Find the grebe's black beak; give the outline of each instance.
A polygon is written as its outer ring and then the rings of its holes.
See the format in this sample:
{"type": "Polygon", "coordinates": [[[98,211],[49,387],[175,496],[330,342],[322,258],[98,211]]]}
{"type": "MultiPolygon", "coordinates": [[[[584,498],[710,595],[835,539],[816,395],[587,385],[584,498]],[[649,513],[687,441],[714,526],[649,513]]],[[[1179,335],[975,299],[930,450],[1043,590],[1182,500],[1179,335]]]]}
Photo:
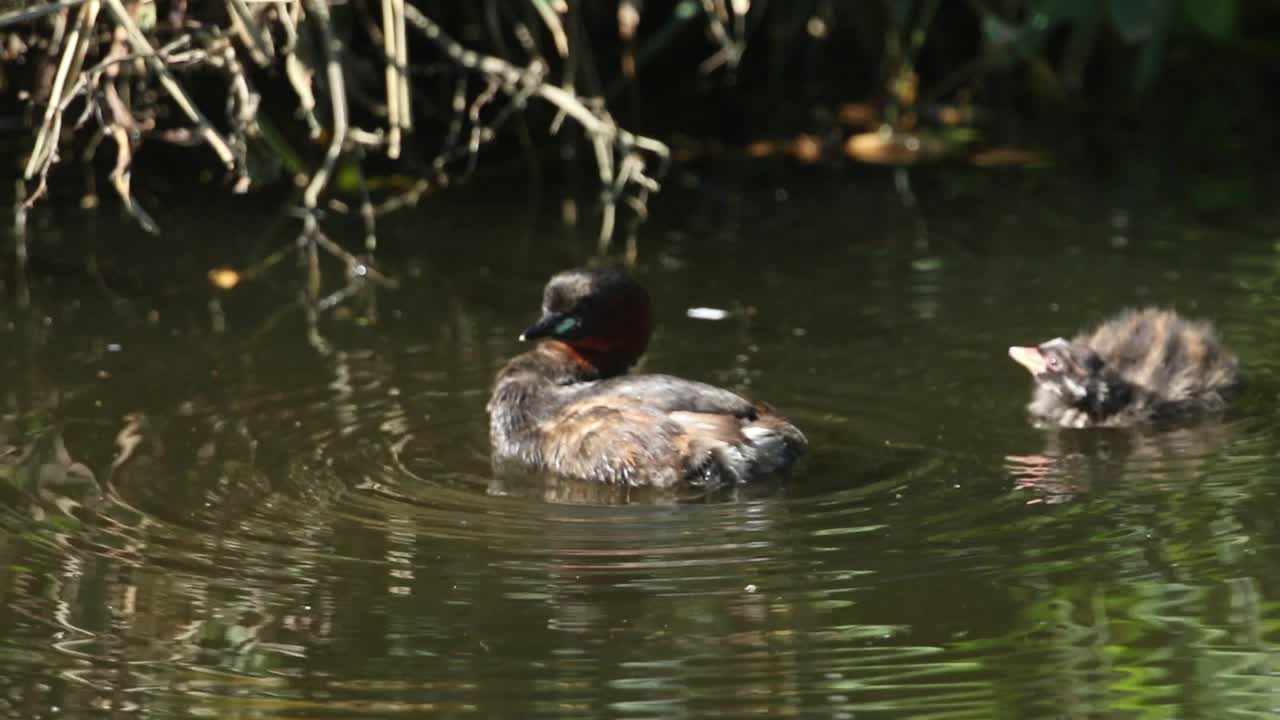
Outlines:
{"type": "Polygon", "coordinates": [[[581,325],[577,317],[564,313],[552,313],[544,316],[533,325],[526,329],[519,337],[519,341],[530,341],[549,337],[556,338],[563,337],[575,330],[581,325]]]}

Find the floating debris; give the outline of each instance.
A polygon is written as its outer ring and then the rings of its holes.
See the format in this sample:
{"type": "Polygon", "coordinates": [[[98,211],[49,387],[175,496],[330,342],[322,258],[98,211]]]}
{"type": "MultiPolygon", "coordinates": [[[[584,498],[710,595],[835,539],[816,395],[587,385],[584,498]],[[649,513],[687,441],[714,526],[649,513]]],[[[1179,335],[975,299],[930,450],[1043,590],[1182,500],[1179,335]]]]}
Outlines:
{"type": "Polygon", "coordinates": [[[233,288],[240,282],[241,276],[236,270],[229,268],[216,268],[209,271],[208,276],[209,280],[214,286],[224,290],[229,290],[233,288]]]}
{"type": "Polygon", "coordinates": [[[727,319],[732,314],[727,310],[718,308],[706,307],[691,307],[686,310],[686,316],[692,319],[715,321],[727,319]]]}
{"type": "Polygon", "coordinates": [[[1044,154],[1033,150],[1011,147],[993,147],[977,151],[970,156],[970,160],[973,165],[980,167],[1034,166],[1047,164],[1048,160],[1044,154]]]}
{"type": "Polygon", "coordinates": [[[946,154],[947,146],[940,140],[928,134],[905,132],[876,131],[856,134],[850,137],[845,145],[846,154],[850,157],[865,163],[898,166],[938,160],[946,154]]]}

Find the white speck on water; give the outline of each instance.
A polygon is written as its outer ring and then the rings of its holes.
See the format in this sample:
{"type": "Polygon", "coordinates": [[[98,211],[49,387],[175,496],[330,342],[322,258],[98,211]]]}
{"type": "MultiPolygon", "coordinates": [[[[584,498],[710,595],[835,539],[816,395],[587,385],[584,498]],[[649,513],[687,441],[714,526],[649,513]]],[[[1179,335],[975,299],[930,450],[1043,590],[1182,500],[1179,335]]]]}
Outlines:
{"type": "Polygon", "coordinates": [[[756,592],[757,588],[756,584],[749,584],[744,587],[744,590],[748,593],[752,593],[756,592]]]}
{"type": "Polygon", "coordinates": [[[117,343],[108,343],[105,348],[107,352],[119,352],[123,349],[121,345],[117,343]]]}
{"type": "Polygon", "coordinates": [[[730,316],[730,312],[724,309],[709,307],[691,307],[686,310],[686,316],[692,319],[716,321],[723,320],[730,316]]]}

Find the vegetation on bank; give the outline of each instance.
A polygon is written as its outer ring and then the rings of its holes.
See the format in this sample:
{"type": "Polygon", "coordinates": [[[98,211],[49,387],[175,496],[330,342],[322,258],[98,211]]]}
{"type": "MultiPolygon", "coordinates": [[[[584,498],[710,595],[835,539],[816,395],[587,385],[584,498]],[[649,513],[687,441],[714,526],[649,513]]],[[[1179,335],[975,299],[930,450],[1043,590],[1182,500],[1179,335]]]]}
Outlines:
{"type": "MultiPolygon", "coordinates": [[[[467,177],[486,156],[522,155],[537,168],[540,147],[559,145],[562,157],[589,157],[598,181],[600,249],[608,252],[619,228],[633,228],[662,179],[677,132],[729,143],[751,156],[785,152],[806,163],[835,156],[898,167],[958,155],[979,164],[1034,163],[1036,153],[974,142],[983,120],[1041,106],[1070,115],[1125,97],[1142,100],[1169,67],[1274,64],[1280,49],[1268,34],[1280,12],[1259,0],[883,0],[876,2],[745,0],[479,0],[465,3],[418,0],[64,0],[26,4],[0,13],[4,61],[0,101],[20,139],[14,217],[20,258],[24,253],[26,214],[58,184],[79,193],[84,207],[98,204],[97,180],[104,177],[124,208],[149,232],[160,229],[131,186],[143,153],[182,160],[164,170],[177,183],[196,184],[209,170],[235,193],[293,181],[301,230],[297,247],[313,268],[322,250],[342,259],[352,285],[389,281],[371,268],[380,218],[467,177]],[[356,214],[365,226],[363,247],[352,253],[321,231],[320,211],[356,214]]],[[[690,155],[709,144],[688,141],[677,152],[690,155]]]]}

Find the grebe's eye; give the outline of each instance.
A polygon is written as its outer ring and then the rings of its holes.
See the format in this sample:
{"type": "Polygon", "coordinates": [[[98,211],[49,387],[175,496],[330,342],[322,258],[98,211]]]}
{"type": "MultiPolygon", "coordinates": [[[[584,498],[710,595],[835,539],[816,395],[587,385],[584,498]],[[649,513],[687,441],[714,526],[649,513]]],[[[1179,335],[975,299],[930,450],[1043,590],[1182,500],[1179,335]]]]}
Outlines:
{"type": "Polygon", "coordinates": [[[1046,362],[1047,368],[1052,371],[1060,371],[1062,368],[1062,361],[1057,355],[1049,355],[1046,362]]]}

